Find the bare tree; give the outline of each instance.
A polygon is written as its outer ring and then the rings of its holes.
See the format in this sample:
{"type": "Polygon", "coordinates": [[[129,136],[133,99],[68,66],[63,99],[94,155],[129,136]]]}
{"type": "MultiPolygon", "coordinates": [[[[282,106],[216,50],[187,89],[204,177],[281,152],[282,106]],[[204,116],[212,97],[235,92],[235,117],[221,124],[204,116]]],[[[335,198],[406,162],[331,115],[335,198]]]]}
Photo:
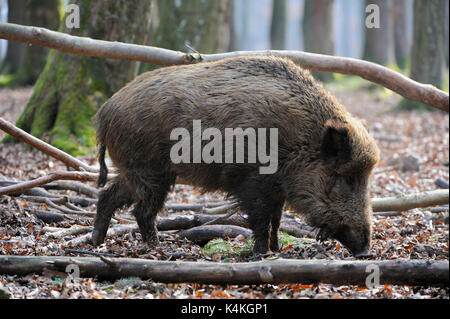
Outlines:
{"type": "Polygon", "coordinates": [[[286,45],[287,18],[287,0],[273,0],[272,12],[271,29],[270,35],[271,37],[271,49],[281,50],[285,49],[286,45]]]}
{"type": "Polygon", "coordinates": [[[414,36],[411,54],[411,78],[417,81],[434,85],[435,87],[442,88],[443,78],[443,74],[445,66],[444,40],[444,34],[445,8],[447,0],[429,0],[427,1],[415,1],[414,6],[414,36]]]}
{"type": "Polygon", "coordinates": [[[366,25],[366,34],[364,52],[363,57],[365,60],[384,65],[396,65],[395,57],[394,34],[392,15],[393,1],[377,0],[366,0],[366,8],[370,5],[375,5],[379,10],[379,27],[368,28],[366,25]]]}
{"type": "MultiPolygon", "coordinates": [[[[15,73],[19,68],[24,58],[26,45],[21,43],[15,42],[8,42],[7,54],[3,63],[2,68],[2,73],[15,73]]],[[[12,23],[21,24],[25,24],[26,20],[26,16],[24,8],[26,4],[26,0],[8,0],[8,22],[12,23]]]]}
{"type": "Polygon", "coordinates": [[[408,62],[410,56],[410,52],[412,41],[412,37],[410,37],[409,26],[409,22],[411,18],[412,12],[410,9],[413,3],[413,0],[397,0],[392,2],[393,7],[392,8],[394,35],[395,52],[395,56],[397,63],[400,68],[405,69],[409,63],[408,62]]]}
{"type": "Polygon", "coordinates": [[[164,0],[161,5],[160,10],[160,24],[155,37],[154,44],[161,47],[175,50],[186,51],[186,43],[200,52],[205,53],[225,52],[229,47],[230,35],[229,21],[230,5],[230,0],[224,0],[219,1],[211,0],[192,0],[188,1],[164,0]]]}
{"type": "MultiPolygon", "coordinates": [[[[305,0],[303,23],[304,47],[307,52],[333,55],[334,51],[333,24],[333,0],[305,0]]],[[[317,76],[320,80],[325,81],[331,79],[332,75],[328,73],[316,73],[313,75],[317,76]]]]}

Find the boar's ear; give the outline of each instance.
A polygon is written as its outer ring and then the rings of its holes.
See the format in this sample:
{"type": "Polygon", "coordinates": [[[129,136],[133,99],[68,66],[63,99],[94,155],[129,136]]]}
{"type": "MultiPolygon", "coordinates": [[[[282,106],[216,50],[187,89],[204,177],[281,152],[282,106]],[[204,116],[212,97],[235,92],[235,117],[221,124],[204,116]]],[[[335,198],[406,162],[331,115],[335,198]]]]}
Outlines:
{"type": "Polygon", "coordinates": [[[334,120],[328,120],[325,124],[321,142],[321,157],[325,162],[330,163],[334,163],[337,165],[343,164],[349,160],[351,155],[351,145],[349,133],[349,128],[347,124],[340,121],[334,120]]]}

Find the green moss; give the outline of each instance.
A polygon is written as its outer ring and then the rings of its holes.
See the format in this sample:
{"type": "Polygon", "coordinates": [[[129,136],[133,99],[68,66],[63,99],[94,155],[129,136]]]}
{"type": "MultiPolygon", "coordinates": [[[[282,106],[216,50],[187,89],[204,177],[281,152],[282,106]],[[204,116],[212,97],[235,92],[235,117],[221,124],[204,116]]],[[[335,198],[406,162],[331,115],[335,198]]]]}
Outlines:
{"type": "MultiPolygon", "coordinates": [[[[229,240],[225,240],[221,238],[214,239],[208,242],[203,248],[203,254],[210,256],[215,254],[219,254],[225,257],[229,257],[246,256],[252,254],[254,244],[254,240],[252,237],[243,242],[238,242],[229,240]]],[[[299,238],[295,237],[283,232],[279,232],[279,240],[280,248],[286,247],[291,245],[295,248],[303,248],[311,247],[315,243],[315,239],[305,238],[299,238]]]]}
{"type": "Polygon", "coordinates": [[[310,238],[298,238],[290,235],[284,232],[279,232],[279,242],[281,249],[290,245],[291,245],[295,248],[300,248],[305,249],[303,248],[311,247],[315,242],[315,240],[310,238]]]}
{"type": "Polygon", "coordinates": [[[2,74],[0,77],[0,87],[9,87],[14,86],[15,78],[15,76],[10,74],[2,74]]]}
{"type": "Polygon", "coordinates": [[[449,91],[449,73],[448,70],[445,74],[443,84],[442,90],[448,93],[449,91]]]}
{"type": "Polygon", "coordinates": [[[210,256],[215,254],[219,254],[228,257],[243,256],[251,254],[254,245],[254,241],[252,238],[248,239],[244,242],[238,242],[227,240],[221,238],[217,238],[209,241],[203,248],[204,254],[210,256]]]}

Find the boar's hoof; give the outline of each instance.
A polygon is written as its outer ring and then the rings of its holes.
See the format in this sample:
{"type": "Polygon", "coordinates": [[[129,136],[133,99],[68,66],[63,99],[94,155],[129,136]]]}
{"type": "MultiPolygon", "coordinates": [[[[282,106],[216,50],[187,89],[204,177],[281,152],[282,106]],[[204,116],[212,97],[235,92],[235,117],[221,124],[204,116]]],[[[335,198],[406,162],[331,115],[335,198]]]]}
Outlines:
{"type": "Polygon", "coordinates": [[[157,234],[146,234],[148,235],[143,235],[143,241],[147,243],[148,245],[153,246],[157,246],[161,243],[160,242],[158,238],[157,234]]]}
{"type": "Polygon", "coordinates": [[[279,250],[279,246],[278,242],[274,243],[276,242],[271,242],[270,247],[270,251],[273,252],[279,252],[280,248],[279,250]]]}
{"type": "Polygon", "coordinates": [[[102,235],[100,231],[96,229],[94,229],[92,233],[91,240],[91,241],[94,246],[98,246],[102,244],[104,241],[105,235],[102,235]]]}

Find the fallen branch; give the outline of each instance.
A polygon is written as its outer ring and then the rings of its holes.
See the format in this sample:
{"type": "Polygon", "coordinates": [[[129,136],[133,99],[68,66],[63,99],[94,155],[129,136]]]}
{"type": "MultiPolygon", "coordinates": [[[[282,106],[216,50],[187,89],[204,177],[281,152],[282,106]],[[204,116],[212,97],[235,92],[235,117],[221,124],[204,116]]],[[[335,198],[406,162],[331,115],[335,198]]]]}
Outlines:
{"type": "Polygon", "coordinates": [[[194,63],[202,61],[215,61],[226,58],[241,56],[270,55],[290,58],[293,62],[306,69],[325,72],[333,72],[352,75],[356,75],[390,89],[408,99],[424,103],[445,111],[449,112],[449,94],[430,85],[418,83],[399,73],[377,64],[352,58],[339,57],[296,51],[265,50],[261,51],[240,51],[216,54],[189,54],[155,47],[106,41],[74,36],[49,30],[44,28],[6,23],[0,23],[0,38],[53,48],[67,53],[118,59],[134,60],[159,65],[176,65],[194,63]]]}
{"type": "Polygon", "coordinates": [[[109,253],[96,252],[85,250],[81,250],[71,249],[65,248],[67,249],[64,249],[65,254],[83,254],[95,256],[115,257],[117,257],[117,255],[109,253]]]}
{"type": "Polygon", "coordinates": [[[96,188],[86,185],[85,184],[73,181],[56,181],[42,186],[46,189],[65,190],[69,190],[74,191],[78,193],[83,194],[92,198],[97,198],[98,196],[98,191],[96,188]]]}
{"type": "Polygon", "coordinates": [[[384,198],[376,198],[372,199],[373,212],[401,211],[416,208],[422,208],[431,206],[449,204],[449,190],[447,189],[438,190],[430,191],[408,195],[384,198]]]}
{"type": "MultiPolygon", "coordinates": [[[[130,232],[138,230],[138,228],[137,224],[120,224],[109,228],[106,237],[119,236],[128,232],[130,232]]],[[[92,234],[91,232],[73,239],[64,243],[64,246],[70,247],[74,247],[80,245],[85,244],[90,242],[92,234]]]]}
{"type": "Polygon", "coordinates": [[[220,223],[222,221],[228,220],[230,217],[237,213],[238,210],[236,208],[232,210],[231,210],[226,214],[222,216],[219,216],[212,220],[204,223],[203,225],[211,225],[220,223]]]}
{"type": "Polygon", "coordinates": [[[435,185],[439,187],[439,188],[448,189],[449,189],[449,183],[444,180],[441,178],[437,178],[435,181],[435,185]]]}
{"type": "MultiPolygon", "coordinates": [[[[28,189],[21,191],[23,192],[9,194],[12,196],[18,196],[22,194],[30,196],[34,196],[47,197],[52,199],[59,198],[65,198],[71,203],[81,206],[86,207],[97,203],[96,199],[80,197],[74,197],[65,195],[55,194],[49,192],[44,188],[55,189],[63,189],[55,185],[65,181],[58,181],[47,184],[42,187],[35,187],[28,189]],[[49,188],[48,185],[53,185],[49,188]]],[[[24,182],[22,181],[0,180],[0,187],[15,185],[24,182]]],[[[75,184],[84,185],[79,183],[75,184]]],[[[89,186],[86,187],[90,188],[89,186]]],[[[68,183],[71,184],[71,182],[68,183]]]]}
{"type": "Polygon", "coordinates": [[[202,211],[206,208],[213,208],[221,206],[228,204],[227,202],[218,202],[220,203],[215,203],[195,204],[175,204],[165,205],[165,208],[169,211],[202,211]]]}
{"type": "Polygon", "coordinates": [[[52,157],[61,161],[67,165],[77,170],[82,170],[94,173],[99,171],[99,169],[88,165],[51,145],[37,138],[17,127],[13,124],[7,121],[0,117],[0,129],[1,129],[12,136],[18,139],[51,156],[52,157]]]}
{"type": "Polygon", "coordinates": [[[19,193],[29,189],[47,184],[56,180],[67,180],[90,181],[96,181],[98,178],[98,174],[89,172],[69,171],[64,171],[60,172],[54,172],[42,177],[37,178],[33,180],[20,183],[0,188],[0,196],[5,195],[19,193]]]}
{"type": "Polygon", "coordinates": [[[279,230],[288,234],[295,237],[300,238],[309,236],[313,236],[313,233],[310,231],[303,229],[300,228],[292,224],[287,223],[282,220],[281,221],[281,222],[279,230]]]}
{"type": "Polygon", "coordinates": [[[44,270],[65,271],[67,265],[74,264],[78,266],[82,277],[98,277],[102,279],[115,279],[129,277],[151,278],[155,282],[177,283],[182,282],[213,284],[238,284],[242,285],[272,283],[295,283],[314,284],[323,283],[337,285],[365,285],[367,276],[374,270],[367,270],[369,265],[378,267],[380,276],[380,284],[435,286],[449,286],[449,261],[409,260],[360,261],[310,260],[288,260],[284,259],[266,260],[256,262],[236,263],[197,262],[175,261],[160,261],[132,258],[63,257],[51,256],[0,256],[0,274],[23,276],[32,273],[43,273],[44,270]]]}
{"type": "Polygon", "coordinates": [[[238,208],[239,206],[240,205],[236,202],[232,202],[224,205],[212,208],[203,208],[201,212],[204,214],[213,215],[226,213],[228,210],[232,210],[238,208]]]}
{"type": "Polygon", "coordinates": [[[87,212],[82,210],[75,206],[73,206],[69,208],[62,207],[57,205],[58,204],[62,204],[66,205],[69,204],[67,198],[60,197],[58,198],[51,198],[36,196],[22,196],[21,198],[28,201],[36,202],[40,203],[44,203],[49,207],[55,208],[56,209],[66,214],[81,215],[85,216],[94,217],[96,213],[87,212]]]}
{"type": "Polygon", "coordinates": [[[238,235],[242,235],[246,238],[250,237],[252,233],[249,229],[238,226],[230,225],[203,225],[188,229],[178,232],[179,238],[185,238],[193,242],[198,243],[202,243],[206,242],[215,238],[234,238],[238,236],[238,235]]]}
{"type": "Polygon", "coordinates": [[[36,210],[28,210],[28,211],[33,213],[36,217],[46,223],[55,223],[63,221],[68,216],[62,214],[44,211],[36,210]]]}
{"type": "Polygon", "coordinates": [[[196,214],[194,215],[176,215],[163,218],[159,218],[157,221],[157,226],[158,230],[162,231],[167,230],[174,230],[187,229],[203,225],[210,224],[214,221],[214,224],[231,225],[239,226],[244,227],[248,227],[246,219],[239,215],[236,215],[227,217],[227,215],[210,215],[196,214]]]}
{"type": "Polygon", "coordinates": [[[92,227],[90,226],[85,226],[75,225],[71,227],[63,229],[59,229],[56,231],[52,230],[51,228],[45,227],[42,230],[42,232],[48,232],[48,236],[56,239],[60,239],[69,236],[76,235],[92,231],[92,227]]]}

